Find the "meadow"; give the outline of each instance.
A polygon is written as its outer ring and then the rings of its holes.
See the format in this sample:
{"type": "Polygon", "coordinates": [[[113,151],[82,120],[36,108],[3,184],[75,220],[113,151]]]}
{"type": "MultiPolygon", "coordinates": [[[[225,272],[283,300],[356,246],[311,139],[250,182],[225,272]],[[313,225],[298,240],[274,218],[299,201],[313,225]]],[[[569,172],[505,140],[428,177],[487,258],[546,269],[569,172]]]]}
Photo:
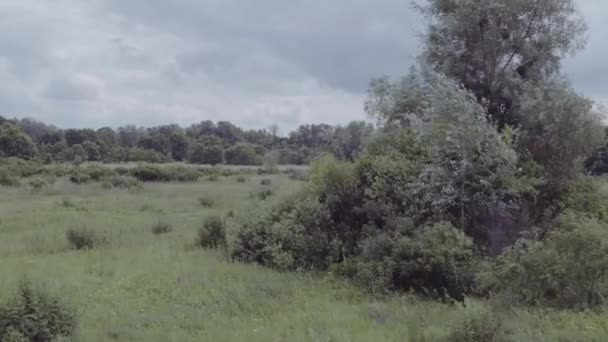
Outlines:
{"type": "Polygon", "coordinates": [[[497,320],[508,333],[502,339],[514,341],[600,341],[608,334],[605,313],[493,309],[491,304],[473,300],[460,304],[444,304],[409,295],[373,296],[331,275],[282,273],[261,267],[230,262],[221,250],[207,250],[195,245],[197,230],[205,217],[237,211],[261,201],[249,195],[258,190],[263,179],[270,179],[275,196],[267,201],[280,201],[282,196],[295,192],[304,184],[283,174],[267,175],[250,174],[240,181],[234,176],[188,183],[144,183],[142,188],[131,190],[105,189],[98,183],[78,185],[61,178],[37,192],[27,186],[0,189],[0,302],[9,301],[20,279],[26,277],[38,286],[60,297],[78,314],[78,329],[68,341],[431,341],[454,340],[453,332],[472,322],[462,318],[482,316],[486,310],[500,313],[497,320]],[[104,244],[89,250],[72,250],[66,239],[66,230],[84,227],[104,237],[104,244]],[[160,221],[171,228],[164,234],[153,234],[152,230],[160,221]],[[211,205],[202,206],[200,198],[212,198],[211,205]]]}

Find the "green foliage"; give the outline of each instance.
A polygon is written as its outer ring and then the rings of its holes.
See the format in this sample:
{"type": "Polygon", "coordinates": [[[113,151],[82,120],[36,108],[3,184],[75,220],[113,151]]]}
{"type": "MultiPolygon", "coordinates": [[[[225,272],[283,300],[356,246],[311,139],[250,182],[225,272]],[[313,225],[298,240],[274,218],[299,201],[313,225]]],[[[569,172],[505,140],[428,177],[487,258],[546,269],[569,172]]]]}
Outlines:
{"type": "Polygon", "coordinates": [[[270,189],[261,189],[256,191],[252,191],[250,194],[250,198],[254,199],[258,199],[264,201],[268,199],[273,196],[274,196],[274,191],[270,189]]]}
{"type": "Polygon", "coordinates": [[[206,164],[215,165],[219,164],[223,162],[223,150],[221,145],[207,145],[200,143],[196,143],[191,149],[188,161],[193,164],[206,164]]]}
{"type": "Polygon", "coordinates": [[[210,216],[204,219],[202,227],[198,230],[197,245],[206,248],[215,248],[223,246],[226,244],[226,233],[225,224],[223,220],[220,216],[210,216]]]}
{"type": "Polygon", "coordinates": [[[107,189],[117,188],[118,189],[127,189],[132,190],[137,189],[141,189],[143,186],[139,180],[131,176],[126,176],[116,175],[114,176],[106,177],[102,182],[102,186],[107,189]]]}
{"type": "Polygon", "coordinates": [[[69,229],[66,233],[66,237],[69,245],[72,249],[79,250],[83,250],[92,249],[106,242],[105,240],[94,231],[85,227],[77,227],[69,229]]]}
{"type": "Polygon", "coordinates": [[[375,291],[402,290],[413,290],[437,298],[449,298],[457,300],[463,300],[463,294],[470,293],[473,288],[473,282],[474,270],[477,265],[476,251],[472,240],[462,232],[456,229],[448,223],[441,223],[431,226],[418,228],[411,233],[407,234],[407,227],[402,227],[403,232],[396,232],[393,236],[383,233],[364,239],[361,244],[362,252],[357,258],[356,275],[358,282],[375,291]]]}
{"type": "Polygon", "coordinates": [[[43,188],[48,184],[47,180],[41,177],[37,177],[32,179],[28,182],[28,183],[34,192],[40,191],[43,188]]]}
{"type": "Polygon", "coordinates": [[[588,308],[603,304],[608,291],[608,224],[594,219],[570,212],[562,215],[558,220],[555,227],[549,231],[542,240],[523,240],[507,250],[494,261],[488,263],[478,275],[478,282],[482,290],[501,295],[510,303],[537,305],[547,305],[564,308],[588,308]]]}
{"type": "Polygon", "coordinates": [[[91,179],[90,175],[84,172],[82,172],[78,170],[79,171],[74,172],[69,178],[72,183],[79,184],[84,184],[88,183],[92,180],[91,179]]]}
{"type": "Polygon", "coordinates": [[[16,187],[20,186],[20,182],[19,178],[18,178],[9,172],[9,170],[4,169],[0,169],[0,186],[16,187]]]}
{"type": "Polygon", "coordinates": [[[279,163],[279,160],[280,156],[278,151],[269,151],[264,155],[263,160],[263,169],[266,174],[271,174],[278,173],[279,169],[278,167],[279,163]]]}
{"type": "Polygon", "coordinates": [[[486,103],[491,121],[501,128],[507,125],[519,126],[518,121],[524,117],[517,112],[520,95],[527,93],[526,84],[542,88],[545,80],[559,74],[561,59],[584,46],[586,26],[582,17],[578,11],[574,0],[528,1],[497,0],[480,2],[472,0],[455,1],[435,0],[427,0],[422,3],[421,10],[429,19],[429,28],[425,37],[422,58],[425,63],[463,86],[474,94],[475,98],[486,103]]]}
{"type": "Polygon", "coordinates": [[[195,182],[202,176],[196,169],[187,167],[175,166],[162,166],[140,165],[130,170],[130,175],[143,182],[168,182],[172,181],[185,182],[195,182]]]}
{"type": "Polygon", "coordinates": [[[199,197],[198,201],[201,206],[205,208],[212,208],[215,204],[215,202],[213,198],[205,196],[206,197],[199,197]]]}
{"type": "Polygon", "coordinates": [[[38,157],[38,151],[30,136],[26,134],[17,127],[9,123],[0,123],[0,158],[9,157],[16,157],[24,159],[32,159],[38,157]]]}
{"type": "Polygon", "coordinates": [[[452,324],[449,334],[445,341],[452,342],[493,342],[498,340],[501,325],[500,321],[494,312],[488,307],[482,304],[467,302],[465,307],[461,310],[462,314],[456,322],[452,324]]]}
{"type": "Polygon", "coordinates": [[[272,184],[272,181],[269,179],[262,179],[260,182],[260,184],[264,186],[268,186],[272,184]]]}
{"type": "Polygon", "coordinates": [[[163,221],[157,221],[152,227],[151,231],[154,235],[158,235],[167,234],[173,231],[173,227],[168,223],[163,221]]]}
{"type": "Polygon", "coordinates": [[[59,337],[69,337],[75,332],[77,321],[75,313],[58,298],[50,295],[40,289],[36,288],[27,280],[22,280],[16,293],[11,301],[0,306],[0,341],[13,341],[48,342],[56,340],[59,337]]]}
{"type": "Polygon", "coordinates": [[[262,165],[262,159],[261,155],[257,153],[255,145],[244,143],[239,143],[234,146],[229,148],[224,151],[224,158],[227,164],[236,165],[262,165]]]}
{"type": "Polygon", "coordinates": [[[553,187],[560,188],[563,184],[579,175],[583,168],[583,163],[604,140],[604,130],[602,126],[602,121],[605,117],[605,113],[596,110],[592,101],[576,93],[569,83],[565,81],[552,81],[547,83],[543,87],[528,89],[521,100],[521,133],[519,139],[520,148],[527,152],[540,165],[544,168],[544,175],[550,182],[553,187]]]}
{"type": "Polygon", "coordinates": [[[245,176],[239,175],[241,176],[237,176],[236,179],[237,183],[245,183],[247,182],[247,178],[243,177],[245,176]]]}

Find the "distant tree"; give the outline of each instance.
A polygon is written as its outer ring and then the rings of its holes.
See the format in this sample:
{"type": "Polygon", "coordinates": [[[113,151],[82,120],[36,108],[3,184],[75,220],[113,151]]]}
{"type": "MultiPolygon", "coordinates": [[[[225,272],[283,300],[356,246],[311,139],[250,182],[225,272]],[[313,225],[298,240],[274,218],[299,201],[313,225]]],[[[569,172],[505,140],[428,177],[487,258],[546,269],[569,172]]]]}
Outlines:
{"type": "Polygon", "coordinates": [[[338,159],[352,161],[356,159],[363,148],[366,141],[372,133],[374,129],[372,125],[362,121],[353,121],[345,127],[336,127],[333,140],[331,145],[332,151],[338,159]]]}
{"type": "Polygon", "coordinates": [[[130,148],[137,146],[140,137],[140,133],[136,126],[128,125],[129,126],[120,127],[118,130],[118,140],[119,144],[123,147],[130,148]]]}
{"type": "Polygon", "coordinates": [[[192,146],[188,160],[191,164],[208,164],[212,165],[221,164],[223,161],[223,151],[222,147],[218,144],[207,145],[200,143],[196,143],[192,146]]]}
{"type": "Polygon", "coordinates": [[[68,129],[64,131],[65,138],[67,143],[70,147],[74,145],[82,145],[86,141],[93,141],[93,142],[97,140],[96,132],[91,129],[68,129]]]}
{"type": "Polygon", "coordinates": [[[231,145],[236,143],[241,139],[243,132],[240,128],[229,122],[225,121],[221,121],[216,124],[215,135],[217,136],[231,145]]]}
{"type": "Polygon", "coordinates": [[[16,122],[16,125],[26,134],[31,137],[31,138],[36,144],[40,144],[43,137],[47,135],[58,131],[57,127],[50,126],[44,123],[34,119],[29,118],[25,118],[16,122]]]}
{"type": "Polygon", "coordinates": [[[112,128],[108,127],[103,127],[99,129],[98,129],[96,134],[97,134],[98,141],[108,147],[112,147],[116,145],[118,142],[117,134],[116,133],[112,128]]]}
{"type": "Polygon", "coordinates": [[[207,120],[208,121],[203,121],[197,124],[192,125],[186,129],[186,135],[193,139],[198,139],[202,136],[211,136],[215,134],[216,127],[213,121],[207,120]]]}
{"type": "Polygon", "coordinates": [[[17,127],[14,125],[6,122],[0,125],[0,157],[16,157],[24,159],[32,159],[38,156],[38,151],[34,143],[31,138],[17,127]]]}
{"type": "Polygon", "coordinates": [[[165,156],[170,155],[171,151],[171,145],[169,139],[163,135],[159,134],[148,136],[140,139],[137,146],[143,149],[153,150],[160,154],[164,154],[165,156]]]}
{"type": "Polygon", "coordinates": [[[77,144],[70,147],[66,150],[64,152],[63,160],[78,163],[88,160],[88,155],[84,148],[83,149],[82,145],[77,144]]]}
{"type": "Polygon", "coordinates": [[[189,142],[185,135],[181,133],[173,133],[169,138],[169,142],[171,146],[171,153],[173,157],[176,161],[183,161],[187,158],[189,146],[189,142]]]}
{"type": "Polygon", "coordinates": [[[82,147],[85,151],[89,161],[101,161],[102,159],[99,146],[95,143],[87,140],[82,145],[82,147]]]}
{"type": "Polygon", "coordinates": [[[258,165],[262,164],[261,155],[257,154],[256,150],[254,145],[246,143],[239,143],[225,150],[224,155],[225,160],[227,164],[236,165],[258,165]]]}

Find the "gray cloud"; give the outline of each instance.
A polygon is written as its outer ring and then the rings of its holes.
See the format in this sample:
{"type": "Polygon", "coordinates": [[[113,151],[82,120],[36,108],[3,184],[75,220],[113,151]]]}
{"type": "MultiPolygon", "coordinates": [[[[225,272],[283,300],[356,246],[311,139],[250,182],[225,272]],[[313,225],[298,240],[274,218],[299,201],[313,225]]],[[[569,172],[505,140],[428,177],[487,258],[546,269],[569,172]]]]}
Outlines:
{"type": "MultiPolygon", "coordinates": [[[[151,125],[175,122],[183,125],[202,120],[229,120],[247,127],[264,127],[276,122],[286,131],[301,123],[314,122],[342,123],[365,118],[363,103],[369,78],[383,74],[396,75],[405,73],[419,52],[417,34],[425,30],[421,19],[411,8],[408,0],[312,0],[304,2],[273,0],[249,1],[225,0],[59,0],[49,1],[27,0],[3,0],[0,4],[0,76],[4,84],[0,85],[0,108],[2,115],[35,117],[64,127],[74,127],[130,124],[151,125]]],[[[598,100],[605,100],[608,81],[603,77],[608,71],[602,58],[608,50],[603,44],[608,37],[604,18],[608,12],[608,4],[601,0],[578,0],[589,22],[591,39],[587,50],[565,64],[565,70],[579,89],[598,100]]]]}

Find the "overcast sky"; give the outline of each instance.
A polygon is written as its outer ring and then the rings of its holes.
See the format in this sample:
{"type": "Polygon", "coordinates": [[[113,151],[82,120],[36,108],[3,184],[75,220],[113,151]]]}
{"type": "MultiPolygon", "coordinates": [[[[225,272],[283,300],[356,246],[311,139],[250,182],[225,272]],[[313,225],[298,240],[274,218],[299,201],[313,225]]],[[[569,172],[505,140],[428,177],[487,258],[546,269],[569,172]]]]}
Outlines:
{"type": "MultiPolygon", "coordinates": [[[[32,117],[63,127],[95,127],[134,124],[148,126],[175,122],[184,125],[205,120],[228,120],[248,128],[264,128],[275,122],[285,131],[303,123],[343,123],[356,119],[364,119],[363,104],[369,78],[383,74],[398,75],[405,73],[418,53],[418,35],[425,30],[418,15],[411,10],[408,0],[310,0],[304,1],[260,0],[0,0],[0,114],[10,117],[32,117]]],[[[566,63],[566,71],[578,89],[594,99],[608,104],[608,22],[608,2],[604,0],[577,0],[589,24],[590,39],[586,50],[566,63]]]]}

